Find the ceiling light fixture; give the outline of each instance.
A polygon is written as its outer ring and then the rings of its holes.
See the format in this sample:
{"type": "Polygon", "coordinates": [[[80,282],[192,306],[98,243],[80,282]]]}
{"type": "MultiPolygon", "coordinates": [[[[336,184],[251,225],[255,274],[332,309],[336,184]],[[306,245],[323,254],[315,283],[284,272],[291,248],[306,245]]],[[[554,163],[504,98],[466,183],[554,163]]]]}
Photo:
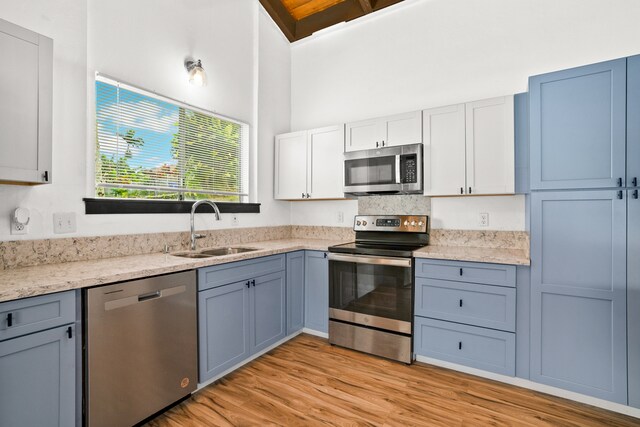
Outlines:
{"type": "Polygon", "coordinates": [[[205,71],[202,66],[200,59],[196,61],[188,59],[186,60],[184,65],[188,72],[189,76],[189,82],[194,85],[199,86],[207,86],[207,77],[205,71]]]}

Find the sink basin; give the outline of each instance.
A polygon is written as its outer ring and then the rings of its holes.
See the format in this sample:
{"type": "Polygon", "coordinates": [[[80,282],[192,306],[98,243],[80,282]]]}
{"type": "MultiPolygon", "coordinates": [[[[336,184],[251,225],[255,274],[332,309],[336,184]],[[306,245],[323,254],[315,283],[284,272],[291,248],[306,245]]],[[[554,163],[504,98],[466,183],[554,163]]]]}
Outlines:
{"type": "Polygon", "coordinates": [[[215,255],[210,255],[202,253],[196,252],[180,252],[178,253],[172,253],[171,255],[179,257],[196,259],[205,258],[209,258],[215,255]]]}
{"type": "Polygon", "coordinates": [[[206,249],[199,252],[208,256],[220,256],[234,254],[249,252],[256,251],[256,248],[236,247],[225,247],[221,248],[206,249]]]}

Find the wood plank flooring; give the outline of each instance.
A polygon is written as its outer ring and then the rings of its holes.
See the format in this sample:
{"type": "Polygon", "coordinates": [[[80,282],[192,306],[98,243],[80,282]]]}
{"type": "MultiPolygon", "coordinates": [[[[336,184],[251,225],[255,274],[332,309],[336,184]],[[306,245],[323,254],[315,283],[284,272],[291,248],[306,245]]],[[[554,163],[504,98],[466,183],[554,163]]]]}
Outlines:
{"type": "Polygon", "coordinates": [[[325,425],[358,426],[575,426],[640,426],[640,420],[567,400],[441,368],[422,364],[408,366],[330,345],[325,340],[307,335],[300,335],[197,393],[187,400],[149,422],[148,427],[245,426],[304,426],[325,425]]]}

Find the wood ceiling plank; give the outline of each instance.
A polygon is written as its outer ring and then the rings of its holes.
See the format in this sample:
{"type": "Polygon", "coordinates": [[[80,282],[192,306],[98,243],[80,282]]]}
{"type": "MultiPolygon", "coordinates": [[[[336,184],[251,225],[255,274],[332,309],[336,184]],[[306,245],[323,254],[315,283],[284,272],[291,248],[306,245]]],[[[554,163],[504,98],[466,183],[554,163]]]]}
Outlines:
{"type": "Polygon", "coordinates": [[[337,4],[346,1],[344,0],[281,0],[286,9],[287,9],[293,18],[297,21],[305,18],[316,13],[320,12],[337,4]]]}
{"type": "Polygon", "coordinates": [[[359,0],[360,5],[362,9],[365,14],[371,13],[373,10],[373,8],[370,0],[359,0]]]}
{"type": "Polygon", "coordinates": [[[276,23],[290,43],[296,40],[296,23],[283,4],[280,0],[260,0],[260,2],[265,9],[276,23]]]}
{"type": "Polygon", "coordinates": [[[365,14],[360,5],[359,0],[347,0],[324,10],[297,21],[295,34],[297,40],[309,36],[315,32],[339,23],[357,18],[365,14]]]}

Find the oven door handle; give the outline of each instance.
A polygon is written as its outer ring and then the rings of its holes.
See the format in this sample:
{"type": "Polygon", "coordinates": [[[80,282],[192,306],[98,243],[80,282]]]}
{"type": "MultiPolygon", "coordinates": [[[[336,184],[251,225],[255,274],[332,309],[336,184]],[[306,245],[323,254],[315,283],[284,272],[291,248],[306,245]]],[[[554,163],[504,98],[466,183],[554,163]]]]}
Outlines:
{"type": "Polygon", "coordinates": [[[393,266],[407,268],[412,268],[412,260],[409,258],[396,258],[360,255],[350,255],[333,253],[329,253],[328,258],[329,261],[335,261],[348,262],[360,264],[380,265],[393,266]]]}

